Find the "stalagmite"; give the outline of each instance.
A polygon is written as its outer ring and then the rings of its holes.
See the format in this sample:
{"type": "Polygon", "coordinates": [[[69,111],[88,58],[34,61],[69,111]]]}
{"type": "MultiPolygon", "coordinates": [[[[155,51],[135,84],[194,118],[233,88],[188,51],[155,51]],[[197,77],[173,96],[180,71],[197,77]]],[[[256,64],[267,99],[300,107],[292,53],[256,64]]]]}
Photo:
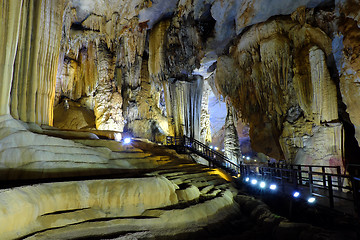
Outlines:
{"type": "Polygon", "coordinates": [[[236,127],[235,115],[233,107],[231,105],[227,104],[227,114],[225,122],[225,129],[224,144],[225,156],[229,159],[235,164],[239,164],[240,152],[239,145],[239,141],[237,131],[235,125],[236,127]]]}
{"type": "Polygon", "coordinates": [[[200,126],[200,138],[198,139],[204,143],[210,143],[212,139],[211,138],[210,118],[210,114],[208,109],[209,101],[209,96],[211,89],[210,85],[209,85],[208,81],[204,81],[202,97],[201,104],[200,126]]]}
{"type": "Polygon", "coordinates": [[[98,85],[96,89],[96,93],[94,97],[95,101],[94,111],[96,119],[95,121],[97,129],[102,130],[114,130],[122,132],[124,126],[124,122],[122,114],[122,98],[119,92],[116,91],[115,84],[113,81],[114,75],[115,65],[113,64],[114,58],[107,48],[105,44],[101,43],[98,47],[97,51],[98,59],[98,85]]]}

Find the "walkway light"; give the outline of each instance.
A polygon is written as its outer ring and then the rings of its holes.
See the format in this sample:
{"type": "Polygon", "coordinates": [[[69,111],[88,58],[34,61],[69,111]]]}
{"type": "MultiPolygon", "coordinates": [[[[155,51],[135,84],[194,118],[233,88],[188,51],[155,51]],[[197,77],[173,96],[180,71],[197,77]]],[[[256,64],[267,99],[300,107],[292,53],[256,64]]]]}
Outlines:
{"type": "Polygon", "coordinates": [[[210,146],[210,149],[213,149],[213,146],[210,146]]]}
{"type": "Polygon", "coordinates": [[[249,182],[250,178],[249,180],[249,177],[246,177],[245,180],[247,182],[249,182]]]}
{"type": "Polygon", "coordinates": [[[314,203],[316,199],[314,197],[310,197],[308,200],[309,203],[314,203]]]}
{"type": "Polygon", "coordinates": [[[265,188],[266,184],[266,183],[262,181],[260,184],[260,188],[265,188]]]}
{"type": "Polygon", "coordinates": [[[131,142],[131,138],[128,137],[124,139],[123,143],[126,144],[130,144],[131,142]]]}
{"type": "Polygon", "coordinates": [[[251,182],[254,186],[255,185],[257,184],[257,180],[256,179],[252,179],[251,182]]]}
{"type": "Polygon", "coordinates": [[[250,160],[250,157],[248,156],[245,158],[248,160],[250,160]]]}
{"type": "Polygon", "coordinates": [[[275,184],[271,184],[269,188],[272,190],[276,190],[277,186],[275,184]]]}
{"type": "Polygon", "coordinates": [[[219,151],[218,147],[213,148],[217,151],[218,149],[219,151]]]}
{"type": "Polygon", "coordinates": [[[300,195],[301,194],[297,191],[296,190],[293,194],[293,197],[298,198],[300,195]]]}

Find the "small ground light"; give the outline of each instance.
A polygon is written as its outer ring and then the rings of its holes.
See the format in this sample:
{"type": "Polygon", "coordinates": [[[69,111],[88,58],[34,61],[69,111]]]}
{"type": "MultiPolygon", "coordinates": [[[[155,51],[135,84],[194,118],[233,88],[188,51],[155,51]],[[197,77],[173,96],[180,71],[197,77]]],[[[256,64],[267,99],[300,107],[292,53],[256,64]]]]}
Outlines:
{"type": "Polygon", "coordinates": [[[213,146],[210,146],[210,149],[213,149],[213,146]]]}
{"type": "Polygon", "coordinates": [[[217,151],[218,149],[219,151],[218,147],[213,148],[217,151]]]}
{"type": "Polygon", "coordinates": [[[293,193],[293,197],[297,198],[298,197],[300,196],[300,193],[296,191],[296,192],[293,193]]]}
{"type": "Polygon", "coordinates": [[[265,188],[266,184],[265,182],[261,182],[260,184],[260,188],[265,188]]]}
{"type": "Polygon", "coordinates": [[[248,176],[246,179],[245,177],[245,181],[248,182],[250,182],[248,181],[250,180],[248,176]]]}
{"type": "Polygon", "coordinates": [[[131,142],[131,138],[125,138],[124,140],[124,144],[129,144],[131,142]]]}
{"type": "Polygon", "coordinates": [[[257,180],[256,179],[252,179],[251,182],[253,185],[257,184],[257,180]]]}
{"type": "Polygon", "coordinates": [[[309,203],[314,203],[316,199],[314,197],[310,197],[308,200],[309,203]]]}
{"type": "Polygon", "coordinates": [[[250,159],[249,155],[248,157],[246,157],[247,160],[251,160],[250,159]]]}
{"type": "Polygon", "coordinates": [[[271,184],[269,188],[272,190],[276,190],[277,186],[275,184],[271,184]]]}

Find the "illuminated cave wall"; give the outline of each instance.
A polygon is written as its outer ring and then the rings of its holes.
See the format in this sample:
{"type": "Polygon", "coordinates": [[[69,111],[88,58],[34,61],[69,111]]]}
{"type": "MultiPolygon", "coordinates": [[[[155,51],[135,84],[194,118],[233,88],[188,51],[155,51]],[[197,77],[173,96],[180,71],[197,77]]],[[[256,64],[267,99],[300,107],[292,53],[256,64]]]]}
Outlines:
{"type": "Polygon", "coordinates": [[[115,130],[158,141],[168,134],[189,134],[207,141],[209,122],[205,104],[200,103],[207,95],[206,85],[203,81],[215,70],[217,91],[229,99],[238,117],[250,124],[250,136],[253,149],[269,156],[295,163],[330,164],[342,164],[344,151],[348,157],[347,149],[358,149],[359,128],[358,95],[358,11],[359,2],[355,0],[339,1],[306,0],[288,1],[279,0],[268,6],[265,0],[250,1],[220,0],[206,1],[125,1],[119,0],[103,3],[96,1],[89,5],[86,1],[14,1],[1,0],[3,24],[0,30],[3,44],[0,48],[3,58],[0,59],[1,93],[1,114],[11,113],[13,117],[24,121],[57,126],[62,128],[115,130]],[[71,109],[77,117],[66,119],[66,108],[71,109]],[[195,70],[207,66],[207,76],[195,70]],[[208,59],[210,53],[218,57],[208,59]]]}

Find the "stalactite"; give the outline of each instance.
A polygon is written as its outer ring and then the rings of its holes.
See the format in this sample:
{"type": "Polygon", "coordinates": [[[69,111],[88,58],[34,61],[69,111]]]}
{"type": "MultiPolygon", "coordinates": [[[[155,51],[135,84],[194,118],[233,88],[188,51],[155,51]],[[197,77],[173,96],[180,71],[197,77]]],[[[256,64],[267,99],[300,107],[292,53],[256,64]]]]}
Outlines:
{"type": "Polygon", "coordinates": [[[165,50],[166,32],[170,25],[170,20],[165,20],[167,21],[162,21],[155,26],[154,27],[151,31],[149,39],[149,70],[150,76],[154,79],[159,79],[163,80],[164,78],[162,75],[163,69],[165,66],[165,50]]]}
{"type": "Polygon", "coordinates": [[[312,110],[314,117],[315,121],[319,126],[320,122],[329,122],[338,119],[337,102],[337,98],[336,87],[334,83],[331,79],[327,68],[326,61],[323,51],[317,47],[312,47],[309,51],[309,58],[313,93],[312,106],[312,110]]]}
{"type": "Polygon", "coordinates": [[[122,98],[119,92],[116,91],[114,80],[114,73],[115,69],[114,58],[113,54],[110,52],[105,43],[101,43],[97,48],[98,64],[98,85],[96,89],[96,93],[94,97],[95,101],[95,106],[94,111],[96,119],[95,121],[97,129],[104,130],[114,130],[122,132],[124,125],[124,121],[122,113],[122,98]]]}
{"type": "Polygon", "coordinates": [[[189,81],[180,81],[175,79],[171,79],[168,83],[166,83],[164,88],[166,93],[165,96],[166,96],[167,114],[169,122],[169,133],[178,136],[186,135],[189,137],[199,139],[200,135],[200,125],[201,105],[203,86],[203,78],[197,77],[189,81]]]}
{"type": "MultiPolygon", "coordinates": [[[[322,31],[309,25],[302,25],[295,21],[276,19],[255,26],[245,32],[229,50],[231,56],[221,56],[218,60],[216,75],[216,85],[224,95],[229,96],[232,104],[240,113],[241,118],[250,123],[250,134],[253,149],[277,158],[282,158],[283,152],[288,161],[293,161],[299,148],[304,148],[308,146],[298,144],[299,140],[313,135],[312,124],[320,126],[324,122],[337,121],[337,99],[336,88],[330,77],[326,63],[326,55],[330,54],[331,44],[328,36],[322,31]],[[298,130],[303,114],[306,119],[302,132],[298,130]],[[292,124],[286,124],[287,121],[292,124]]],[[[333,153],[333,157],[337,158],[337,153],[333,153]]],[[[327,158],[331,155],[327,155],[323,158],[327,158]]]]}

